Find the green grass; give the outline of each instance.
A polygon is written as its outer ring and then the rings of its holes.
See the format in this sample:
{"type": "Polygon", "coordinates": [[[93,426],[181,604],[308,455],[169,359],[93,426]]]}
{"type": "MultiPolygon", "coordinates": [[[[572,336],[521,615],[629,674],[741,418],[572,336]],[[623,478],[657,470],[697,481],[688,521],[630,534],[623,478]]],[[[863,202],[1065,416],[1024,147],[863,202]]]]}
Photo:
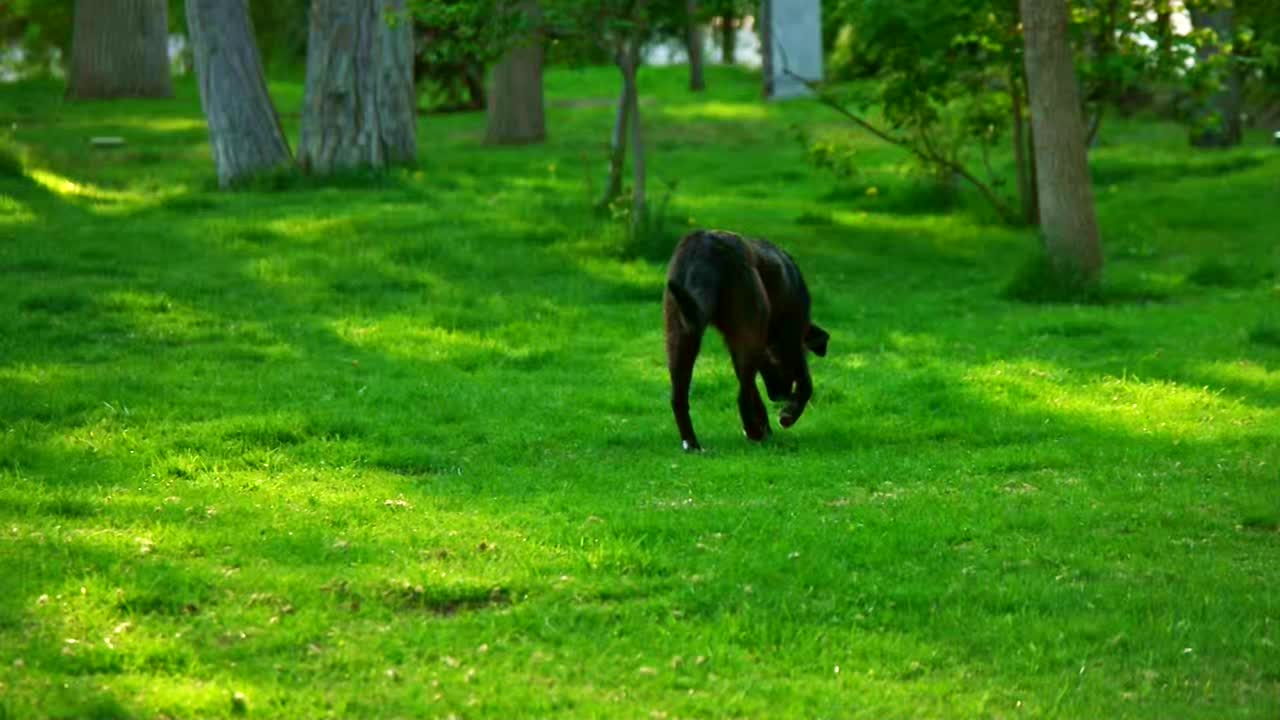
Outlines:
{"type": "MultiPolygon", "coordinates": [[[[679,69],[642,74],[653,182],[678,181],[665,223],[732,228],[768,237],[792,251],[808,274],[818,321],[832,333],[830,357],[814,361],[816,396],[802,422],[756,448],[736,425],[733,375],[719,341],[708,342],[695,376],[694,417],[707,454],[684,456],[669,412],[660,327],[661,263],[634,258],[620,229],[588,211],[600,184],[616,73],[599,69],[551,73],[547,145],[489,150],[477,114],[422,119],[420,168],[342,187],[216,192],[194,84],[179,82],[176,101],[67,104],[54,84],[6,88],[0,119],[24,154],[20,172],[0,172],[0,718],[377,717],[998,717],[1275,718],[1280,710],[1280,349],[1276,340],[1280,159],[1260,135],[1231,153],[1195,153],[1179,127],[1114,120],[1093,157],[1111,301],[1089,306],[1022,304],[1003,295],[1034,244],[1032,232],[997,227],[976,199],[963,193],[945,208],[905,207],[896,198],[926,198],[899,154],[860,137],[864,191],[854,193],[808,167],[790,125],[843,134],[839,120],[811,102],[763,106],[749,74],[713,69],[706,97],[686,95],[679,69]],[[122,135],[121,150],[90,150],[88,136],[122,135]]],[[[302,87],[272,85],[293,138],[302,87]]]]}

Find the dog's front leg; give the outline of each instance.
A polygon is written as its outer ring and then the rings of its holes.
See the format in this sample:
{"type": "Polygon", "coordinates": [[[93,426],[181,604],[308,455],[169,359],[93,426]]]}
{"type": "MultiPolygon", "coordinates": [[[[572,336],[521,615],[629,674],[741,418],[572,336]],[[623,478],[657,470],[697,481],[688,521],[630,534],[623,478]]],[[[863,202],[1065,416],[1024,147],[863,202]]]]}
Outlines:
{"type": "Polygon", "coordinates": [[[669,370],[671,382],[671,404],[677,426],[681,436],[683,449],[692,452],[698,451],[702,449],[696,437],[690,415],[689,393],[693,368],[700,348],[701,336],[697,334],[668,331],[667,344],[669,370]]]}
{"type": "Polygon", "coordinates": [[[739,383],[738,405],[745,434],[751,441],[762,441],[771,434],[767,411],[756,385],[757,366],[754,353],[734,352],[733,357],[735,370],[739,383]]]}
{"type": "Polygon", "coordinates": [[[788,403],[781,412],[779,420],[783,428],[789,428],[799,419],[812,395],[812,381],[803,350],[795,353],[791,360],[792,366],[797,369],[795,388],[788,403]]]}

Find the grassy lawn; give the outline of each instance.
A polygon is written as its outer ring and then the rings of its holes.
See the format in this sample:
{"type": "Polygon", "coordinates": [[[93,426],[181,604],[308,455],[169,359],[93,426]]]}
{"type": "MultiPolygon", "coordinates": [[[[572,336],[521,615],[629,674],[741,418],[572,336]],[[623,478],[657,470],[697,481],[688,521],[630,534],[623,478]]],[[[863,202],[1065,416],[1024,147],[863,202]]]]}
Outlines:
{"type": "MultiPolygon", "coordinates": [[[[670,414],[660,326],[663,248],[625,249],[621,233],[585,208],[602,183],[616,74],[594,69],[554,72],[548,80],[550,142],[534,148],[485,149],[480,114],[423,118],[420,169],[343,187],[217,192],[194,84],[179,83],[175,102],[62,103],[60,86],[35,84],[0,89],[0,128],[28,153],[26,174],[0,169],[0,718],[421,717],[777,718],[1020,717],[1277,718],[1280,710],[1280,153],[1260,134],[1230,153],[1194,152],[1176,125],[1110,120],[1092,157],[1108,267],[1108,303],[1086,306],[1021,304],[1002,295],[1035,243],[1031,232],[999,227],[973,197],[943,212],[894,151],[861,138],[862,173],[842,182],[810,168],[791,127],[845,134],[839,118],[811,102],[764,106],[749,74],[713,68],[707,96],[687,95],[679,68],[642,75],[654,197],[670,193],[671,241],[695,224],[766,236],[791,251],[807,274],[818,322],[833,333],[829,358],[814,361],[816,397],[799,425],[757,447],[741,438],[731,366],[718,340],[708,342],[694,378],[693,414],[706,454],[684,455],[670,414]],[[89,150],[93,135],[125,136],[125,149],[89,150]]],[[[296,140],[299,83],[271,88],[296,140]]]]}

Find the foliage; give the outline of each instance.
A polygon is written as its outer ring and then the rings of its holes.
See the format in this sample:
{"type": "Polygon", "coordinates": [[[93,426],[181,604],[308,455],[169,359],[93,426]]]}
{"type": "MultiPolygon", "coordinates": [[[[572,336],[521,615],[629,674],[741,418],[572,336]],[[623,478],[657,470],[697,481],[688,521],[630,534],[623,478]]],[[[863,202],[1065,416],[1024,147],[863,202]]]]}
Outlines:
{"type": "Polygon", "coordinates": [[[0,177],[19,178],[25,176],[25,150],[7,137],[0,136],[0,177]]]}
{"type": "Polygon", "coordinates": [[[878,83],[826,90],[827,101],[863,129],[907,150],[925,171],[947,184],[956,174],[980,189],[1000,215],[1012,221],[1015,214],[998,189],[1007,182],[992,173],[986,159],[1009,128],[1010,82],[1021,83],[1021,38],[1013,3],[974,0],[938,6],[925,0],[847,0],[837,5],[834,17],[850,30],[842,32],[831,59],[833,77],[847,80],[874,74],[878,83]],[[877,126],[866,118],[873,109],[880,113],[885,125],[877,126]],[[976,162],[982,162],[984,171],[971,170],[976,162]]]}
{"type": "Polygon", "coordinates": [[[484,77],[487,67],[499,58],[508,45],[521,35],[530,31],[529,19],[514,11],[512,4],[504,0],[415,0],[408,6],[413,17],[415,37],[415,76],[420,92],[425,93],[428,107],[451,109],[466,107],[477,109],[484,107],[484,77]]]}
{"type": "Polygon", "coordinates": [[[21,66],[14,69],[22,76],[38,76],[47,74],[53,67],[49,61],[53,58],[65,59],[69,52],[72,26],[72,2],[48,2],[44,0],[0,0],[0,50],[6,51],[15,46],[23,50],[25,57],[21,66]]]}
{"type": "MultiPolygon", "coordinates": [[[[20,111],[16,139],[34,152],[32,177],[0,181],[0,647],[5,713],[12,717],[468,717],[1087,717],[1271,718],[1280,693],[1275,612],[1280,403],[1273,287],[1201,287],[1184,279],[1207,257],[1275,267],[1280,223],[1272,204],[1280,159],[1260,138],[1217,157],[1250,161],[1204,169],[1175,124],[1119,119],[1091,160],[1110,180],[1098,190],[1098,211],[1109,240],[1108,282],[1164,290],[1165,303],[1030,306],[998,298],[1032,234],[977,222],[971,214],[912,216],[822,197],[831,180],[808,172],[787,127],[829,120],[815,103],[760,104],[757,75],[711,66],[708,94],[687,94],[683,69],[644,69],[654,158],[699,226],[733,228],[775,240],[805,269],[817,318],[833,335],[830,356],[814,363],[816,399],[800,425],[757,447],[740,438],[731,365],[718,339],[705,342],[692,400],[708,453],[681,455],[670,415],[660,322],[663,264],[619,258],[616,227],[591,215],[576,167],[602,162],[600,136],[614,110],[591,102],[617,87],[613,68],[550,71],[546,85],[559,131],[547,145],[488,151],[477,144],[484,120],[474,114],[429,118],[423,172],[398,174],[387,185],[225,194],[201,189],[214,172],[193,81],[180,79],[176,101],[65,105],[54,83],[5,88],[20,111]],[[124,135],[120,153],[88,155],[84,136],[124,135]],[[832,216],[829,226],[796,225],[802,211],[832,216]]],[[[859,177],[892,197],[909,187],[897,150],[864,141],[859,177]]],[[[303,90],[298,81],[271,85],[293,137],[303,90]]]]}

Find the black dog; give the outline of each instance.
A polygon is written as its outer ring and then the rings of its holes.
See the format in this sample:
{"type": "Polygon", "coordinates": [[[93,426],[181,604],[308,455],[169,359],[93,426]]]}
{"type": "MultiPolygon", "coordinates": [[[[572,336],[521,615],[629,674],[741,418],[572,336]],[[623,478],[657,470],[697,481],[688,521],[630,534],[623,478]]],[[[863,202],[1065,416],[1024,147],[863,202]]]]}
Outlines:
{"type": "Polygon", "coordinates": [[[782,427],[790,427],[800,418],[812,394],[812,383],[806,360],[806,349],[825,357],[829,334],[810,321],[810,297],[798,267],[787,254],[766,241],[747,239],[727,231],[699,230],[684,237],[675,250],[669,266],[664,301],[665,338],[672,389],[672,407],[685,450],[701,450],[689,415],[689,391],[692,372],[706,327],[711,324],[721,332],[729,348],[739,383],[738,405],[745,433],[753,441],[761,441],[771,432],[766,410],[755,383],[756,373],[762,374],[771,401],[788,401],[779,418],[782,427]]]}

